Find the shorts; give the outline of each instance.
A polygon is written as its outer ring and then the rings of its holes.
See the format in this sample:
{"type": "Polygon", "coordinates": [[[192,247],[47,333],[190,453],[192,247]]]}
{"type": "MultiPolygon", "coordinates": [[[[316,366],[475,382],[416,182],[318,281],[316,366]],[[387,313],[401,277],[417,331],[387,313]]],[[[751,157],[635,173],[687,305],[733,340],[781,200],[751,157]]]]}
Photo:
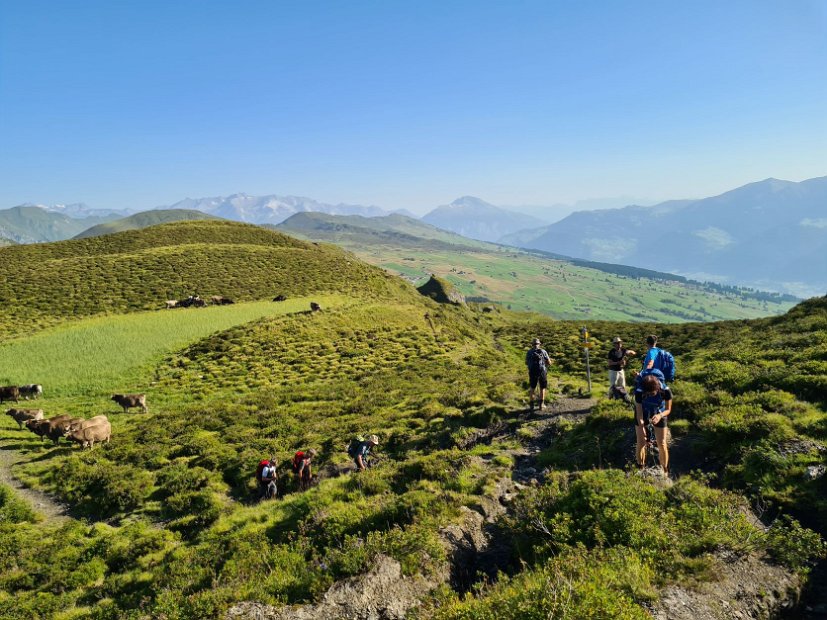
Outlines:
{"type": "Polygon", "coordinates": [[[534,390],[537,386],[539,382],[540,389],[546,389],[548,385],[547,372],[541,371],[529,371],[529,381],[531,390],[534,390]]]}
{"type": "MultiPolygon", "coordinates": [[[[667,428],[668,424],[667,425],[668,416],[663,416],[658,424],[653,424],[654,427],[659,428],[667,428]]],[[[643,420],[644,418],[644,426],[648,423],[651,416],[647,416],[644,412],[643,420]]],[[[634,421],[637,426],[637,417],[635,414],[634,421]]]]}

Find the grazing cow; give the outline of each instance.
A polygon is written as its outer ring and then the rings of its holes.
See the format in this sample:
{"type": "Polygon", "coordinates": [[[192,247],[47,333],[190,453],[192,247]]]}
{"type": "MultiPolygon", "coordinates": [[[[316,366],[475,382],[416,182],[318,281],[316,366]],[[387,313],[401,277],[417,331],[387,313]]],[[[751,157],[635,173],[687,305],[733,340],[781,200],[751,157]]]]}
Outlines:
{"type": "Polygon", "coordinates": [[[73,419],[67,427],[66,427],[63,435],[68,436],[69,432],[95,425],[105,422],[108,423],[108,419],[106,415],[100,415],[87,419],[73,419]]]}
{"type": "Polygon", "coordinates": [[[18,424],[21,431],[25,422],[31,420],[43,420],[43,409],[12,409],[6,410],[6,414],[13,418],[18,424]]]}
{"type": "Polygon", "coordinates": [[[141,407],[144,413],[148,413],[148,409],[146,403],[146,398],[145,394],[115,394],[110,398],[124,408],[124,413],[127,413],[129,408],[136,407],[141,407]]]}
{"type": "Polygon", "coordinates": [[[29,384],[21,386],[18,388],[20,396],[23,396],[27,401],[31,397],[32,399],[36,399],[43,395],[43,391],[42,386],[38,384],[29,384]]]}
{"type": "Polygon", "coordinates": [[[321,307],[318,303],[314,302],[311,302],[310,305],[311,311],[314,312],[321,311],[321,307]]]}
{"type": "Polygon", "coordinates": [[[15,402],[19,402],[20,392],[18,386],[0,386],[0,404],[8,400],[12,400],[15,402]]]}
{"type": "Polygon", "coordinates": [[[210,298],[212,305],[230,305],[236,303],[232,299],[222,296],[218,295],[214,295],[210,298]]]}
{"type": "Polygon", "coordinates": [[[165,308],[168,309],[173,309],[179,306],[179,301],[177,300],[167,300],[165,303],[165,308]]]}
{"type": "Polygon", "coordinates": [[[66,437],[70,440],[80,444],[84,448],[88,447],[92,449],[95,442],[105,441],[109,443],[111,436],[111,426],[108,421],[67,433],[66,437]]]}
{"type": "Polygon", "coordinates": [[[279,302],[286,301],[286,296],[282,294],[280,294],[273,299],[274,302],[279,302]]]}
{"type": "Polygon", "coordinates": [[[25,423],[27,428],[36,434],[43,438],[49,438],[57,445],[65,427],[71,420],[71,416],[67,414],[63,414],[44,420],[30,420],[25,423]]]}
{"type": "Polygon", "coordinates": [[[24,422],[26,428],[40,437],[43,438],[49,426],[49,420],[45,419],[41,419],[39,420],[28,420],[24,422]]]}

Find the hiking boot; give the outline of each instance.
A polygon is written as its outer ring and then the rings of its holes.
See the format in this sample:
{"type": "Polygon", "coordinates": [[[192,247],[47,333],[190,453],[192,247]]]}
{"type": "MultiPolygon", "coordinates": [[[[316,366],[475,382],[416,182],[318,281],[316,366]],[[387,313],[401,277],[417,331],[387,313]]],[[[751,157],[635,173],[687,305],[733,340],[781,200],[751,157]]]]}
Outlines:
{"type": "Polygon", "coordinates": [[[532,400],[530,400],[529,405],[529,412],[533,412],[534,410],[534,401],[532,400]]]}
{"type": "Polygon", "coordinates": [[[538,411],[543,411],[544,409],[544,403],[545,402],[541,401],[538,406],[538,411]]]}

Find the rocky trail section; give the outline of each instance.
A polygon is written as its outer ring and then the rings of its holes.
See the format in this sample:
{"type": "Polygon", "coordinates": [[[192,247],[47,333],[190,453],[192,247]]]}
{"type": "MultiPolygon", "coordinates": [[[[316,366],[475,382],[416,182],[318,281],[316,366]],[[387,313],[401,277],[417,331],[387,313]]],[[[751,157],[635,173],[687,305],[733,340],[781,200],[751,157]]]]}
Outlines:
{"type": "Polygon", "coordinates": [[[14,489],[16,493],[31,505],[33,509],[48,521],[63,521],[69,519],[68,506],[57,501],[49,495],[40,491],[27,487],[13,475],[12,469],[15,464],[20,461],[19,453],[8,445],[0,445],[0,482],[14,489]]]}

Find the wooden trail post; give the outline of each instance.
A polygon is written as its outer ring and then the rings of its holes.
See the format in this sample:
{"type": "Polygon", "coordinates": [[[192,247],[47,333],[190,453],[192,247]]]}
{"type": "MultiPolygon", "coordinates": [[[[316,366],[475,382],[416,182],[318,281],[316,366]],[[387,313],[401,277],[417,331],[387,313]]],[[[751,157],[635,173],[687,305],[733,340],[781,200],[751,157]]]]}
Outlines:
{"type": "Polygon", "coordinates": [[[584,325],[581,329],[581,333],[583,337],[583,345],[586,369],[586,373],[588,386],[588,390],[590,393],[592,389],[590,369],[589,350],[593,345],[593,343],[589,342],[589,336],[587,328],[584,325]]]}

